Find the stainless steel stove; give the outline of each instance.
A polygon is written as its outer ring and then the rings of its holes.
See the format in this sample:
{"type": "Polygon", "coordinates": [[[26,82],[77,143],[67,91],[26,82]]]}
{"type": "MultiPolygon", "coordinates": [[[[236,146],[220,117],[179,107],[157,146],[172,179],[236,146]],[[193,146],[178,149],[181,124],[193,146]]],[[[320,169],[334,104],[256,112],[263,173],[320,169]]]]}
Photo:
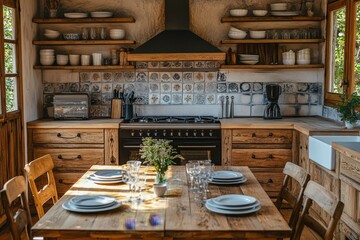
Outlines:
{"type": "Polygon", "coordinates": [[[173,116],[169,117],[159,116],[134,117],[129,123],[122,123],[120,127],[120,164],[124,164],[129,160],[140,160],[139,150],[142,140],[145,137],[159,138],[171,140],[173,145],[177,150],[185,159],[182,161],[178,160],[176,164],[184,164],[190,160],[198,160],[211,159],[215,164],[220,165],[221,163],[221,135],[220,120],[217,118],[209,116],[173,116]]]}

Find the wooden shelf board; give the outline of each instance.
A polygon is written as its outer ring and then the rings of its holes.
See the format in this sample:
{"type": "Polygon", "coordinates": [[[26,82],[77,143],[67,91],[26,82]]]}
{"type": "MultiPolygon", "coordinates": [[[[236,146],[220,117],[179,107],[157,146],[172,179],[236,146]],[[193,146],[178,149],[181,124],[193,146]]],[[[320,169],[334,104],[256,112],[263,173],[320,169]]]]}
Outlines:
{"type": "Polygon", "coordinates": [[[251,43],[286,43],[291,44],[318,43],[324,42],[324,39],[226,39],[221,41],[222,44],[232,44],[251,43]]]}
{"type": "Polygon", "coordinates": [[[46,24],[64,24],[83,23],[134,23],[135,19],[132,17],[118,17],[116,18],[81,18],[77,19],[71,18],[58,18],[50,19],[52,18],[44,19],[37,18],[33,19],[34,24],[35,23],[46,24]]]}
{"type": "Polygon", "coordinates": [[[311,64],[307,65],[221,65],[220,69],[300,69],[319,68],[324,68],[324,65],[322,64],[311,64]]]}
{"type": "Polygon", "coordinates": [[[308,17],[304,16],[288,17],[283,17],[265,16],[263,17],[223,17],[221,20],[221,22],[225,23],[226,22],[263,22],[282,21],[320,21],[324,19],[323,17],[308,17]]]}
{"type": "Polygon", "coordinates": [[[100,66],[92,66],[94,65],[86,66],[72,66],[68,65],[64,66],[56,66],[58,65],[46,66],[37,65],[33,67],[35,68],[33,69],[52,70],[134,70],[135,68],[136,67],[131,65],[125,66],[116,65],[100,66]]]}
{"type": "Polygon", "coordinates": [[[49,40],[34,40],[33,43],[35,45],[109,45],[128,44],[134,44],[137,42],[133,40],[49,40]]]}

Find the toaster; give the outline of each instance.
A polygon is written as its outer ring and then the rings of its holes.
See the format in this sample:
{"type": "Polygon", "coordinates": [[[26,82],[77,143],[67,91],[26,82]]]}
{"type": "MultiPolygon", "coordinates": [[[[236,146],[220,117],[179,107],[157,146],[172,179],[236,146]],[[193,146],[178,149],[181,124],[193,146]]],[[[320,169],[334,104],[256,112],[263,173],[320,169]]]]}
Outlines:
{"type": "Polygon", "coordinates": [[[89,117],[89,95],[85,93],[80,93],[72,94],[74,93],[70,93],[68,94],[56,94],[55,93],[53,102],[54,104],[54,118],[63,120],[70,119],[88,119],[89,117]]]}

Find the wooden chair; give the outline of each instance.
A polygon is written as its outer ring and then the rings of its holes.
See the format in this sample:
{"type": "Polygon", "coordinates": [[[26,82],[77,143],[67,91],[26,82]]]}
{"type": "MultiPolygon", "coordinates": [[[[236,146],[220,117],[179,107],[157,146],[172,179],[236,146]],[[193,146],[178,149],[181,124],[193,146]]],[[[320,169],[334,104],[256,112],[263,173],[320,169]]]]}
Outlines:
{"type": "Polygon", "coordinates": [[[344,205],[338,198],[338,197],[317,183],[313,181],[309,181],[305,189],[304,194],[305,203],[299,221],[293,240],[299,240],[305,225],[312,230],[325,240],[329,240],[333,239],[333,235],[334,231],[343,211],[344,205]],[[313,202],[317,203],[320,207],[330,215],[330,220],[328,226],[324,225],[314,218],[309,215],[309,210],[313,202]]]}
{"type": "Polygon", "coordinates": [[[39,219],[45,214],[43,205],[52,198],[53,204],[54,204],[58,201],[58,197],[55,180],[54,175],[52,169],[54,168],[54,164],[50,155],[49,154],[42,157],[38,158],[34,160],[28,164],[26,164],[24,169],[29,181],[30,188],[32,192],[39,219]],[[42,176],[44,176],[47,175],[47,184],[41,188],[43,189],[38,190],[36,183],[36,179],[42,176]]]}
{"type": "Polygon", "coordinates": [[[275,203],[275,206],[280,210],[283,204],[283,200],[286,200],[293,209],[290,216],[288,223],[294,233],[296,225],[300,211],[302,203],[304,190],[307,184],[310,179],[310,175],[306,171],[306,170],[299,166],[291,162],[287,162],[284,168],[283,172],[285,176],[282,187],[275,203]],[[300,187],[300,189],[296,195],[287,188],[290,183],[290,179],[297,181],[300,187]]]}
{"type": "Polygon", "coordinates": [[[28,239],[32,239],[31,232],[32,222],[27,198],[26,197],[26,179],[22,176],[16,176],[5,183],[1,192],[1,197],[3,206],[6,214],[7,220],[9,224],[11,234],[14,240],[20,240],[24,233],[28,239]]]}

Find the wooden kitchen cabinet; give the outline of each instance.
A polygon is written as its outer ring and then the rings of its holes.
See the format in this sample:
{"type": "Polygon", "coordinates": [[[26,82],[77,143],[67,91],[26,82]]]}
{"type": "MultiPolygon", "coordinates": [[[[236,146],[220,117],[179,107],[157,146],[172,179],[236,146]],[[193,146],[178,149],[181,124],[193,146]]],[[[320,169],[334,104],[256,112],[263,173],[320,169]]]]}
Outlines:
{"type": "MultiPolygon", "coordinates": [[[[252,171],[264,189],[273,200],[278,196],[284,176],[282,172],[287,161],[292,161],[292,152],[293,130],[285,129],[233,129],[230,134],[227,130],[223,130],[223,134],[231,135],[231,145],[229,165],[238,166],[249,166],[252,171]]],[[[223,162],[227,157],[227,155],[223,156],[223,162]]],[[[230,149],[228,145],[226,149],[230,149]]]]}
{"type": "Polygon", "coordinates": [[[54,172],[58,192],[61,197],[92,165],[118,165],[119,160],[118,129],[90,128],[83,128],[79,129],[73,128],[64,128],[60,129],[50,128],[41,128],[28,128],[29,156],[29,162],[33,159],[37,158],[46,154],[50,154],[54,162],[55,167],[54,172]]]}

